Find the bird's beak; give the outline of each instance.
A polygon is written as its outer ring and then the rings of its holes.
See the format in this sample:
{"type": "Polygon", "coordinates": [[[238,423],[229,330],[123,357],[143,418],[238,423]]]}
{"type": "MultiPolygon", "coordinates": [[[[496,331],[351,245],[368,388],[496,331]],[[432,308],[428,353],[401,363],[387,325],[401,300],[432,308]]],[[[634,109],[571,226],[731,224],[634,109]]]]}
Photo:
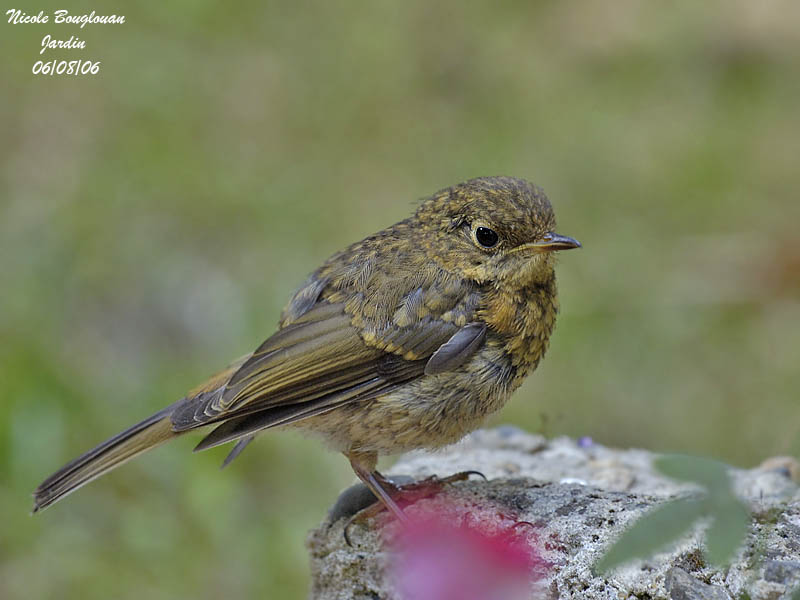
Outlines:
{"type": "Polygon", "coordinates": [[[550,232],[544,235],[542,240],[536,242],[524,244],[512,249],[512,252],[527,250],[535,252],[550,252],[560,250],[566,250],[581,247],[581,243],[573,238],[555,233],[550,232]]]}
{"type": "Polygon", "coordinates": [[[572,249],[581,247],[580,242],[573,238],[555,233],[547,233],[542,241],[531,244],[532,247],[541,251],[551,251],[572,249]]]}

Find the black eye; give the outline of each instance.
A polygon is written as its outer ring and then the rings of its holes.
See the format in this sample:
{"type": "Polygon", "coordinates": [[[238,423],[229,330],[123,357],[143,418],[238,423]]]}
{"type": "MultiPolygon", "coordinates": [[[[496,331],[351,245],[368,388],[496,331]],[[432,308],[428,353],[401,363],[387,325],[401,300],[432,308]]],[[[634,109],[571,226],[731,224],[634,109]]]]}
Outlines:
{"type": "Polygon", "coordinates": [[[476,239],[480,245],[486,248],[491,248],[498,244],[499,238],[498,234],[492,229],[485,227],[478,227],[475,232],[476,239]]]}

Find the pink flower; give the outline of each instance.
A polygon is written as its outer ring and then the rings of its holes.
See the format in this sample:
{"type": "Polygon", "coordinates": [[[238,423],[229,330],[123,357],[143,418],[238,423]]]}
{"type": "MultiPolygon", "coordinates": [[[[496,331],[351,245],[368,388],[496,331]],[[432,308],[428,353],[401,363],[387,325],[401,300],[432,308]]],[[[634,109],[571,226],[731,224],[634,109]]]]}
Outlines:
{"type": "Polygon", "coordinates": [[[405,600],[519,600],[531,598],[532,586],[546,574],[547,562],[540,557],[536,548],[535,528],[530,524],[517,522],[496,510],[486,507],[466,512],[452,505],[444,506],[439,505],[432,513],[421,516],[412,516],[409,524],[401,525],[387,545],[393,553],[391,571],[401,597],[405,600]]]}

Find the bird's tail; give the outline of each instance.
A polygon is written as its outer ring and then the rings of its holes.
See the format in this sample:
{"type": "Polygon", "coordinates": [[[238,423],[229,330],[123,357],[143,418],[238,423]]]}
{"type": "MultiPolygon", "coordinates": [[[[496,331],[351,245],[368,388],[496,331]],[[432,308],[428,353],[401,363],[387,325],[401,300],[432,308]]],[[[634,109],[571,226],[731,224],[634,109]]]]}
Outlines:
{"type": "Polygon", "coordinates": [[[34,513],[38,512],[86,484],[144,452],[157,446],[180,434],[173,431],[170,415],[176,405],[172,405],[118,434],[70,462],[42,482],[34,492],[34,513]]]}

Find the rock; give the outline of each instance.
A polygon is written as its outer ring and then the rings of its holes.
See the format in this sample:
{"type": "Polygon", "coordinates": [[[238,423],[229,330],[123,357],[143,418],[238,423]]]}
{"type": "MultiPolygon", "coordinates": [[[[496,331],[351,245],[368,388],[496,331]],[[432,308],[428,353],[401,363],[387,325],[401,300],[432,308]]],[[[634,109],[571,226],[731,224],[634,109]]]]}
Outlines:
{"type": "MultiPolygon", "coordinates": [[[[578,442],[564,438],[549,440],[509,427],[477,431],[458,444],[437,452],[415,452],[402,457],[391,473],[416,479],[468,470],[480,470],[489,481],[474,479],[449,485],[439,492],[404,509],[412,519],[434,514],[455,525],[476,524],[493,535],[523,537],[535,547],[541,565],[548,566],[531,581],[526,598],[605,600],[635,598],[682,600],[720,600],[725,599],[778,600],[800,584],[800,497],[792,469],[769,461],[752,470],[731,470],[736,491],[749,504],[753,521],[745,544],[729,567],[720,568],[707,564],[703,555],[703,523],[693,529],[673,547],[603,575],[594,574],[593,565],[622,531],[653,507],[675,497],[695,493],[698,487],[664,478],[651,467],[654,454],[641,450],[614,450],[583,439],[578,442]]],[[[392,567],[397,557],[390,552],[401,526],[384,515],[349,527],[352,548],[344,541],[343,530],[349,515],[364,505],[365,497],[350,489],[325,522],[308,536],[312,575],[311,598],[322,600],[400,600],[392,567]]]]}
{"type": "Polygon", "coordinates": [[[797,583],[800,578],[800,562],[796,561],[789,561],[769,560],[764,563],[764,571],[763,576],[766,581],[784,584],[791,583],[797,583]]]}
{"type": "Polygon", "coordinates": [[[690,575],[684,570],[679,567],[673,567],[666,573],[665,582],[666,590],[671,600],[731,600],[729,595],[721,586],[713,586],[699,581],[690,575]]]}

